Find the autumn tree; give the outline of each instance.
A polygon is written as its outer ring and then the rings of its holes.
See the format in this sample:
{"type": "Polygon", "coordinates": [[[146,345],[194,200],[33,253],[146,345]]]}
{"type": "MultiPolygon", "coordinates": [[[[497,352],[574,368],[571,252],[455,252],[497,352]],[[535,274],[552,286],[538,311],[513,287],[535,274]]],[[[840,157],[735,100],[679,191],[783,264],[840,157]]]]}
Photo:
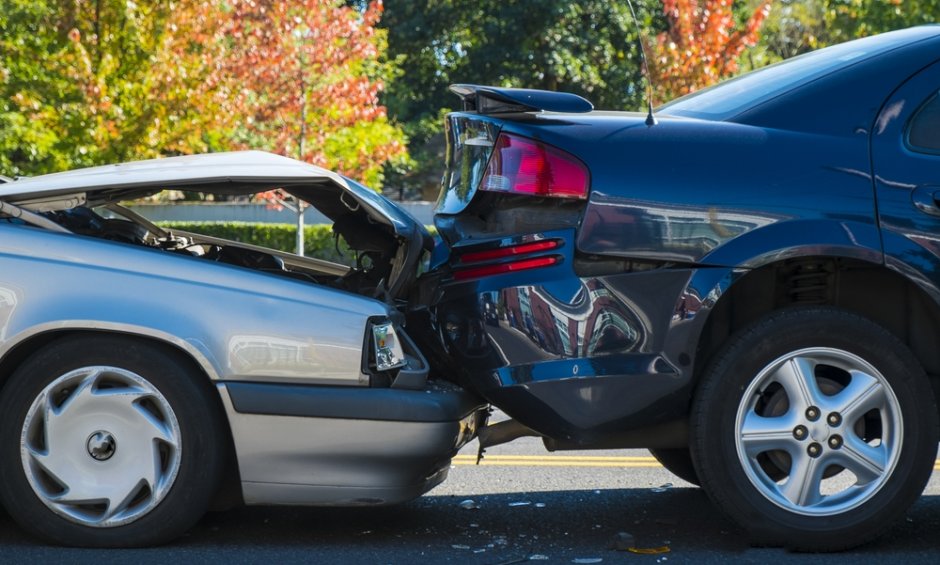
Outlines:
{"type": "Polygon", "coordinates": [[[179,150],[199,150],[229,147],[249,147],[269,150],[340,172],[376,187],[380,186],[384,162],[406,158],[403,132],[390,122],[378,98],[389,70],[383,59],[386,33],[375,25],[382,12],[382,2],[370,2],[362,12],[335,0],[302,0],[266,2],[231,0],[227,2],[192,2],[187,10],[179,10],[170,21],[171,31],[161,59],[164,70],[159,77],[165,105],[170,111],[166,118],[171,144],[179,150]],[[208,131],[225,131],[227,139],[207,136],[208,131]]]}
{"type": "MultiPolygon", "coordinates": [[[[250,0],[208,1],[191,0],[175,12],[169,24],[170,30],[159,59],[159,106],[167,111],[162,120],[168,147],[183,152],[238,148],[266,149],[343,173],[379,190],[384,166],[388,161],[403,161],[407,155],[404,136],[400,128],[390,122],[378,98],[390,70],[383,58],[386,42],[386,31],[375,28],[382,11],[381,1],[370,2],[358,10],[337,0],[303,0],[260,2],[250,0]]],[[[294,206],[301,227],[303,204],[284,197],[278,205],[294,206]]]]}
{"type": "Polygon", "coordinates": [[[650,70],[657,93],[656,102],[664,102],[713,84],[738,72],[738,58],[746,48],[755,44],[759,37],[759,30],[770,10],[772,0],[761,0],[757,7],[748,15],[742,25],[737,25],[733,0],[663,0],[663,9],[668,29],[658,35],[651,46],[650,70]]]}
{"type": "Polygon", "coordinates": [[[145,102],[152,55],[168,10],[168,3],[163,1],[136,3],[119,0],[64,0],[60,2],[25,0],[4,0],[0,15],[0,170],[7,174],[34,174],[152,155],[145,141],[149,109],[145,102]]]}

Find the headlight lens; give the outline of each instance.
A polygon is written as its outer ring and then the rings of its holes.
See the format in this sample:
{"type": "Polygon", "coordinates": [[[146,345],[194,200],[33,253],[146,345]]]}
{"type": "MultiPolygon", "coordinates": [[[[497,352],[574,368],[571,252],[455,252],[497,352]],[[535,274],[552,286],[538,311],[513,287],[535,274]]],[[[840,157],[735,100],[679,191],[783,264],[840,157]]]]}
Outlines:
{"type": "Polygon", "coordinates": [[[400,367],[406,365],[406,360],[402,346],[400,341],[391,322],[376,324],[372,326],[374,355],[376,364],[376,369],[380,371],[384,371],[400,367]]]}

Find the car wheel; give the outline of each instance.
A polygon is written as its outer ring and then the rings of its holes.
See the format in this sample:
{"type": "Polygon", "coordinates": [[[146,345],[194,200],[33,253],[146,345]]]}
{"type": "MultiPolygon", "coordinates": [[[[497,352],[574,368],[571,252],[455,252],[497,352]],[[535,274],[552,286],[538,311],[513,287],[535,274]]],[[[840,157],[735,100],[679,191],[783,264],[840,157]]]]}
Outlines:
{"type": "Polygon", "coordinates": [[[694,485],[699,486],[700,482],[694,467],[689,449],[677,448],[672,449],[648,449],[653,457],[668,471],[681,479],[694,485]]]}
{"type": "Polygon", "coordinates": [[[74,546],[105,547],[130,547],[163,543],[182,533],[201,517],[217,487],[221,471],[222,451],[220,410],[204,375],[192,370],[173,350],[124,337],[82,337],[59,340],[32,355],[12,374],[0,397],[0,413],[4,414],[4,425],[0,431],[0,497],[13,518],[25,529],[52,542],[74,546]]]}
{"type": "Polygon", "coordinates": [[[706,371],[693,404],[691,434],[692,455],[705,492],[724,512],[753,535],[753,542],[813,551],[835,551],[865,543],[885,531],[920,495],[933,469],[938,443],[938,418],[933,393],[923,369],[906,346],[892,334],[865,318],[830,307],[793,308],[772,314],[736,335],[706,371]]]}

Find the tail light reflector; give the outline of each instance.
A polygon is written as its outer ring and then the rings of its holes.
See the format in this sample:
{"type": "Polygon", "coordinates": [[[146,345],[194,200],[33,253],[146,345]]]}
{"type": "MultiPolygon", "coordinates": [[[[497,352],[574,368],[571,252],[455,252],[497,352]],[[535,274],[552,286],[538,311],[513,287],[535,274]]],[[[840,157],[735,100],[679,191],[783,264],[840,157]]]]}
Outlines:
{"type": "Polygon", "coordinates": [[[512,134],[501,133],[498,137],[480,185],[480,190],[572,199],[586,199],[588,194],[589,176],[587,167],[574,156],[544,143],[512,134]]]}
{"type": "Polygon", "coordinates": [[[562,241],[557,239],[549,239],[529,242],[486,250],[466,252],[459,255],[459,264],[454,271],[454,279],[461,280],[483,277],[512,272],[550,266],[560,263],[562,259],[560,255],[555,255],[525,258],[519,258],[519,256],[559,249],[562,245],[562,241]],[[509,258],[514,259],[508,262],[486,264],[477,266],[476,263],[492,261],[509,258]]]}
{"type": "Polygon", "coordinates": [[[551,266],[557,264],[561,261],[561,257],[557,256],[550,256],[522,260],[509,263],[495,264],[461,269],[454,271],[454,279],[459,280],[477,278],[506,273],[551,266]]]}
{"type": "Polygon", "coordinates": [[[560,248],[560,240],[545,240],[540,241],[482,251],[465,253],[460,256],[461,262],[466,263],[479,262],[500,259],[513,256],[560,248]]]}

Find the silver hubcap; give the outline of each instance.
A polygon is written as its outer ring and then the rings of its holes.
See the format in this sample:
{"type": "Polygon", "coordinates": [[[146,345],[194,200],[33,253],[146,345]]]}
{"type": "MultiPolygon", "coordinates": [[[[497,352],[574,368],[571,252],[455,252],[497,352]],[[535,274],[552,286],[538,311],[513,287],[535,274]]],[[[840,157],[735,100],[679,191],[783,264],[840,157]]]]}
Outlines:
{"type": "Polygon", "coordinates": [[[115,367],[96,366],[77,369],[58,378],[44,388],[28,410],[21,435],[21,455],[26,476],[33,490],[43,503],[57,514],[82,525],[98,527],[114,527],[134,521],[155,508],[168,492],[176,477],[180,464],[181,441],[178,421],[167,400],[152,384],[137,374],[115,367]]]}
{"type": "Polygon", "coordinates": [[[876,494],[891,475],[899,457],[903,436],[901,416],[897,398],[880,372],[858,356],[845,351],[827,348],[809,348],[790,353],[774,361],[761,371],[746,390],[736,417],[736,445],[738,457],[750,481],[762,495],[781,508],[804,515],[823,516],[845,512],[864,503],[876,494]]]}

